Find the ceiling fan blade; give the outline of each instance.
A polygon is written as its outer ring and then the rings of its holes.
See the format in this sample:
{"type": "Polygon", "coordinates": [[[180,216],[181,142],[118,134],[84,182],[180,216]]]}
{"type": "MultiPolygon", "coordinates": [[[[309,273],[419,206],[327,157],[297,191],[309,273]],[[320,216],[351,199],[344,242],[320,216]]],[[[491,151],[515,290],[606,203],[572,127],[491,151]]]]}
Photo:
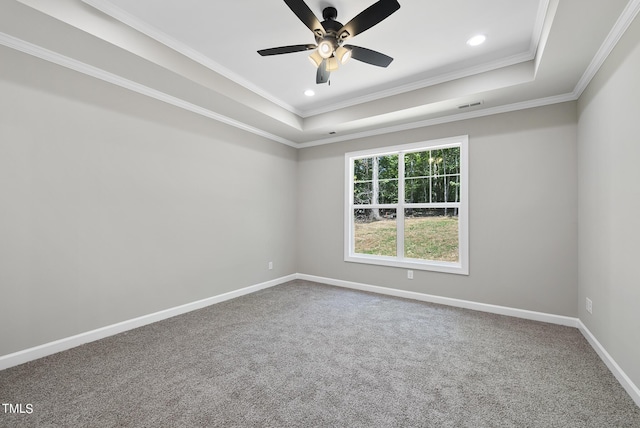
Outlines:
{"type": "Polygon", "coordinates": [[[345,48],[351,49],[351,57],[362,62],[381,67],[387,67],[393,60],[393,58],[379,52],[365,48],[357,46],[349,45],[344,45],[345,48]]]}
{"type": "Polygon", "coordinates": [[[365,31],[384,20],[400,8],[400,5],[397,0],[380,0],[363,11],[346,24],[338,31],[338,35],[343,39],[347,39],[365,31]],[[343,31],[347,31],[348,35],[342,36],[343,31]]]}
{"type": "Polygon", "coordinates": [[[285,54],[304,51],[315,49],[318,45],[310,44],[303,44],[299,45],[295,45],[279,47],[265,49],[257,51],[261,56],[265,56],[285,54]]]}
{"type": "Polygon", "coordinates": [[[323,59],[323,60],[317,70],[316,79],[316,83],[318,84],[327,83],[329,79],[330,75],[330,73],[327,69],[327,59],[323,59]]]}
{"type": "Polygon", "coordinates": [[[320,36],[324,36],[325,32],[323,27],[318,19],[308,6],[303,0],[284,0],[287,5],[294,13],[311,31],[320,36]]]}

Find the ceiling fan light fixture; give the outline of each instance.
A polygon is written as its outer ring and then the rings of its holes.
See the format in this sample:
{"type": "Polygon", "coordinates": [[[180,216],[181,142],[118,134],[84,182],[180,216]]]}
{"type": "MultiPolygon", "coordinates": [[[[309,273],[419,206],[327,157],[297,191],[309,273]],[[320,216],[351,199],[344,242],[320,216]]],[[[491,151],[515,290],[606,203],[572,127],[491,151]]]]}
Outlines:
{"type": "Polygon", "coordinates": [[[331,72],[337,70],[339,66],[338,61],[335,57],[332,57],[327,59],[327,63],[326,67],[327,71],[331,72]]]}
{"type": "Polygon", "coordinates": [[[351,49],[346,48],[342,46],[341,46],[337,48],[335,52],[335,56],[338,60],[340,64],[344,64],[350,59],[352,54],[351,49]]]}
{"type": "Polygon", "coordinates": [[[319,43],[317,51],[322,58],[326,59],[331,57],[334,51],[334,44],[331,39],[327,38],[325,38],[319,43]]]}
{"type": "Polygon", "coordinates": [[[311,62],[316,68],[319,67],[322,62],[324,58],[322,57],[318,51],[319,50],[314,50],[312,54],[308,57],[311,62]]]}

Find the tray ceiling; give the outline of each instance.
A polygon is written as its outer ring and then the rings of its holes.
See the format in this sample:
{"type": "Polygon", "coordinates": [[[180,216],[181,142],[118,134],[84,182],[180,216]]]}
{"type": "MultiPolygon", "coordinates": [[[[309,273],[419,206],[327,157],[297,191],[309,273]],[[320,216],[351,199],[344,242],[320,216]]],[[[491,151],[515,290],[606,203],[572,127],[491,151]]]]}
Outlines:
{"type": "MultiPolygon", "coordinates": [[[[309,52],[263,57],[256,50],[286,45],[314,43],[313,35],[282,0],[248,0],[232,2],[145,0],[5,0],[0,15],[0,44],[16,49],[230,125],[294,147],[307,147],[559,102],[576,100],[640,9],[640,0],[487,0],[480,2],[473,0],[399,0],[400,9],[374,27],[354,37],[349,43],[378,51],[395,58],[387,69],[351,60],[331,75],[330,85],[315,85],[315,70],[306,57],[309,52]],[[475,34],[486,34],[487,42],[474,48],[465,43],[475,34]],[[303,93],[310,88],[317,93],[311,98],[303,93]]],[[[375,2],[371,0],[307,0],[309,7],[320,18],[324,7],[333,6],[338,10],[338,21],[345,23],[375,2]]]]}

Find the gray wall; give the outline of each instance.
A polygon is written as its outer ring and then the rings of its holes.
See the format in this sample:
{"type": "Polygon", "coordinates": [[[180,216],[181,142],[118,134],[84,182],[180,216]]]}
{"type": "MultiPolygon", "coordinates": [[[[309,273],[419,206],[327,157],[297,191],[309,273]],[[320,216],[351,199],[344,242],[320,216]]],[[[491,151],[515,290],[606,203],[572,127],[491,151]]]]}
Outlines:
{"type": "Polygon", "coordinates": [[[295,273],[296,175],[296,150],[0,46],[0,355],[6,354],[161,310],[295,273]],[[267,270],[268,261],[274,261],[274,270],[267,270]]]}
{"type": "Polygon", "coordinates": [[[637,221],[640,209],[640,115],[640,19],[636,18],[587,89],[579,101],[579,142],[578,146],[579,196],[579,317],[636,385],[640,385],[640,277],[637,265],[639,261],[640,225],[637,221]],[[588,296],[593,302],[593,315],[585,311],[585,300],[588,296]]]}
{"type": "Polygon", "coordinates": [[[298,210],[298,269],[300,273],[536,311],[567,316],[577,316],[577,218],[576,103],[556,105],[481,118],[301,150],[299,155],[298,210]],[[343,262],[344,152],[469,134],[470,194],[470,275],[466,276],[419,271],[414,271],[414,280],[408,280],[404,269],[343,262]]]}

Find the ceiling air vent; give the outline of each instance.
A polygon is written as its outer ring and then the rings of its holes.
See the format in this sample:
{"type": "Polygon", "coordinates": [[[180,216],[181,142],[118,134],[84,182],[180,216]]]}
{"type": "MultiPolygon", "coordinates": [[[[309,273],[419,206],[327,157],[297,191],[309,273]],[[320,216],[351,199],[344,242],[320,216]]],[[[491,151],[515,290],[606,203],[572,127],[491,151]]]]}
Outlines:
{"type": "Polygon", "coordinates": [[[471,103],[458,106],[458,109],[464,109],[481,105],[483,104],[483,101],[479,101],[471,103]]]}

